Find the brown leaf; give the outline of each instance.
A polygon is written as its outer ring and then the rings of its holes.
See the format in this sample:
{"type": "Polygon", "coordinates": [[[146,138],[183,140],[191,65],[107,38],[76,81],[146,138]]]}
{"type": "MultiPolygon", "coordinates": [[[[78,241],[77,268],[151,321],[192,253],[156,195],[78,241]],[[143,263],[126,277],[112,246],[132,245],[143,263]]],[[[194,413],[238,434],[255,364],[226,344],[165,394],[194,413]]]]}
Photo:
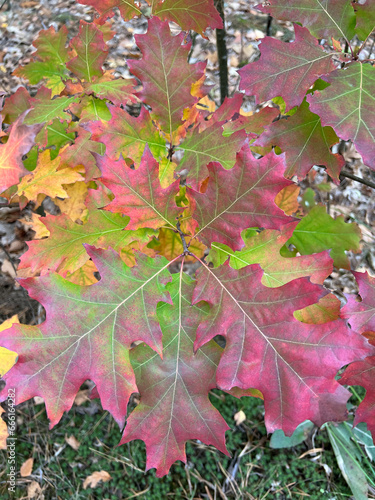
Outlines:
{"type": "Polygon", "coordinates": [[[246,421],[246,414],[241,410],[236,413],[235,412],[234,419],[237,426],[241,425],[242,423],[246,421]]]}
{"type": "Polygon", "coordinates": [[[21,477],[26,477],[31,475],[33,466],[34,460],[33,458],[29,458],[23,463],[20,469],[20,473],[21,477]]]}
{"type": "Polygon", "coordinates": [[[94,488],[97,486],[100,481],[106,482],[110,480],[111,478],[110,474],[106,471],[102,470],[100,471],[96,471],[92,474],[86,478],[83,484],[83,489],[86,489],[85,490],[89,487],[94,488]]]}
{"type": "Polygon", "coordinates": [[[72,448],[77,451],[78,450],[80,446],[80,442],[72,435],[68,437],[69,436],[65,435],[65,442],[72,448]]]}

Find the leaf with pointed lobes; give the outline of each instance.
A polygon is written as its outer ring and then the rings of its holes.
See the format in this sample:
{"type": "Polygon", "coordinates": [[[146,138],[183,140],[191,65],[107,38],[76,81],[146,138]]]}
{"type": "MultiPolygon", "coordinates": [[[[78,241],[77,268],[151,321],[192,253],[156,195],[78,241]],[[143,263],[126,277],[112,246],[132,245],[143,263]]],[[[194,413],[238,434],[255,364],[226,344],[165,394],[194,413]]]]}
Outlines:
{"type": "Polygon", "coordinates": [[[364,41],[375,29],[375,11],[372,4],[371,0],[368,0],[364,3],[359,3],[357,2],[352,4],[356,14],[356,26],[355,31],[359,38],[364,41]]]}
{"type": "Polygon", "coordinates": [[[176,22],[184,31],[192,30],[200,34],[204,37],[204,33],[207,28],[215,29],[219,29],[223,28],[223,23],[220,15],[214,6],[214,0],[164,0],[164,2],[155,3],[156,6],[153,10],[153,14],[164,20],[176,22]]]}
{"type": "Polygon", "coordinates": [[[94,245],[98,248],[111,248],[118,251],[126,247],[135,241],[148,242],[154,232],[147,229],[141,229],[137,231],[129,230],[127,226],[129,218],[118,214],[113,214],[98,208],[102,204],[108,204],[110,200],[101,187],[98,191],[91,190],[88,199],[88,215],[85,224],[75,224],[68,215],[53,216],[49,215],[40,219],[50,232],[50,236],[46,239],[28,242],[28,251],[22,256],[19,268],[31,268],[33,272],[37,270],[44,274],[50,271],[55,271],[63,275],[74,272],[81,267],[89,260],[89,256],[84,247],[84,243],[94,245]]]}
{"type": "Polygon", "coordinates": [[[228,454],[225,445],[225,433],[229,428],[220,414],[209,401],[208,394],[210,390],[216,387],[216,369],[219,362],[222,350],[213,340],[195,354],[193,347],[198,324],[207,316],[208,310],[207,304],[191,305],[195,282],[183,272],[173,275],[172,282],[166,286],[171,295],[173,305],[159,304],[157,314],[163,334],[163,360],[147,346],[141,344],[131,351],[131,360],[142,401],[129,416],[121,442],[123,444],[135,439],[141,439],[146,443],[147,457],[146,470],[155,467],[159,478],[165,475],[176,460],[186,462],[185,443],[191,439],[198,439],[207,444],[212,444],[222,452],[228,454]]]}
{"type": "MultiPolygon", "coordinates": [[[[201,132],[206,129],[217,123],[223,124],[223,130],[228,122],[228,126],[229,125],[237,122],[243,100],[243,94],[237,92],[232,98],[225,97],[224,101],[220,107],[213,112],[211,117],[204,117],[199,124],[199,131],[201,132]],[[230,121],[233,117],[234,121],[230,121]]],[[[246,127],[242,126],[235,130],[240,130],[246,127]]],[[[199,102],[198,105],[199,108],[199,102]]]]}
{"type": "Polygon", "coordinates": [[[138,3],[134,0],[78,0],[79,3],[86,5],[92,6],[99,12],[100,16],[98,23],[103,24],[109,18],[114,16],[115,12],[114,9],[117,7],[125,21],[131,20],[134,16],[138,16],[142,15],[141,10],[137,7],[138,3]]]}
{"type": "Polygon", "coordinates": [[[100,99],[107,99],[117,106],[126,105],[126,104],[139,102],[137,98],[134,94],[135,83],[134,79],[114,78],[110,72],[106,72],[102,77],[93,79],[95,80],[91,83],[85,84],[84,89],[85,93],[90,95],[93,94],[100,99]]]}
{"type": "Polygon", "coordinates": [[[297,22],[308,28],[312,35],[319,39],[323,38],[329,40],[333,37],[338,39],[343,38],[350,40],[354,37],[355,16],[353,8],[350,0],[270,0],[262,4],[257,5],[256,8],[262,12],[270,14],[277,19],[297,22]]]}
{"type": "Polygon", "coordinates": [[[280,251],[291,236],[298,222],[292,222],[282,227],[280,231],[267,229],[259,233],[252,230],[245,230],[242,234],[245,245],[239,252],[235,252],[225,245],[212,243],[208,260],[213,261],[215,267],[225,262],[230,257],[229,265],[234,269],[241,269],[251,264],[260,264],[264,272],[262,279],[262,284],[268,287],[278,287],[302,277],[309,277],[312,283],[323,284],[324,280],[330,275],[333,269],[333,262],[327,251],[312,255],[286,258],[281,255],[280,251]]]}
{"type": "Polygon", "coordinates": [[[24,176],[18,185],[17,194],[20,198],[20,206],[22,210],[29,200],[36,200],[39,194],[42,193],[52,198],[56,197],[65,198],[69,196],[62,185],[70,184],[85,180],[77,170],[70,168],[59,170],[60,158],[58,157],[52,161],[50,157],[50,149],[39,154],[37,166],[33,172],[28,175],[24,176]]]}
{"type": "Polygon", "coordinates": [[[182,122],[184,108],[190,108],[199,100],[191,94],[192,85],[204,75],[205,63],[189,64],[187,60],[192,43],[184,44],[184,33],[175,36],[171,35],[168,22],[163,22],[156,17],[149,20],[147,33],[143,35],[135,35],[136,42],[142,53],[142,58],[138,60],[133,60],[128,63],[131,72],[142,82],[143,88],[139,94],[142,100],[152,108],[152,114],[166,134],[169,141],[173,141],[173,134],[182,122]]]}
{"type": "Polygon", "coordinates": [[[286,178],[290,178],[297,174],[298,179],[303,179],[311,168],[315,165],[325,165],[327,168],[327,173],[338,183],[340,171],[345,164],[344,158],[340,155],[331,153],[331,147],[340,141],[332,127],[322,127],[320,117],[310,111],[308,104],[305,99],[294,115],[285,119],[276,122],[267,127],[267,128],[254,143],[255,146],[278,146],[285,154],[287,167],[285,173],[286,178]]]}
{"type": "Polygon", "coordinates": [[[107,56],[108,48],[103,39],[103,34],[95,24],[86,22],[81,20],[79,34],[71,40],[70,47],[75,50],[77,56],[68,62],[66,66],[71,71],[81,80],[92,82],[94,77],[101,77],[103,74],[102,66],[107,56]]]}
{"type": "Polygon", "coordinates": [[[57,118],[64,120],[70,119],[72,117],[66,111],[71,104],[78,102],[78,98],[68,97],[57,97],[51,100],[52,90],[45,87],[41,87],[38,91],[35,97],[30,99],[30,103],[33,109],[28,114],[25,119],[25,123],[29,125],[46,122],[48,123],[57,118]]]}
{"type": "Polygon", "coordinates": [[[8,141],[4,144],[0,144],[0,193],[19,182],[19,179],[29,173],[24,166],[22,162],[22,158],[24,154],[28,153],[35,143],[35,138],[44,125],[39,124],[30,126],[23,124],[27,111],[26,111],[14,122],[10,130],[8,141]]]}
{"type": "Polygon", "coordinates": [[[341,312],[341,316],[347,319],[353,330],[359,333],[363,333],[367,331],[371,331],[375,332],[375,278],[371,276],[367,273],[353,272],[359,287],[359,293],[362,300],[358,301],[353,295],[347,295],[348,302],[343,308],[341,312]]]}
{"type": "Polygon", "coordinates": [[[332,59],[332,55],[324,52],[315,38],[310,35],[308,29],[294,25],[295,31],[295,42],[287,43],[267,36],[260,45],[261,55],[258,61],[250,63],[238,71],[241,77],[240,89],[245,91],[246,95],[255,95],[258,102],[263,102],[281,95],[286,105],[286,110],[289,110],[302,102],[309,87],[321,76],[331,72],[335,69],[332,59]]]}
{"type": "MultiPolygon", "coordinates": [[[[35,396],[44,398],[51,428],[58,422],[64,412],[70,409],[82,383],[88,379],[95,381],[104,408],[110,412],[120,426],[124,425],[130,394],[138,391],[129,358],[129,352],[132,342],[142,340],[158,353],[162,352],[162,334],[156,315],[157,304],[161,301],[170,301],[169,293],[165,291],[164,285],[171,279],[167,269],[169,262],[162,258],[150,259],[142,254],[138,255],[137,266],[128,268],[114,251],[86,246],[86,250],[99,271],[101,278],[98,283],[83,287],[69,282],[57,274],[22,280],[22,286],[27,289],[32,297],[40,302],[46,309],[46,321],[39,326],[15,325],[0,335],[2,346],[17,351],[20,360],[4,377],[8,387],[16,387],[16,405],[35,396]]],[[[0,395],[1,402],[6,399],[8,390],[4,389],[0,395]]]]}
{"type": "Polygon", "coordinates": [[[61,160],[60,168],[68,167],[73,168],[82,164],[85,167],[86,175],[85,179],[87,182],[100,176],[100,171],[96,165],[96,161],[92,153],[104,154],[105,149],[104,145],[91,139],[91,133],[81,127],[78,127],[78,135],[73,144],[65,147],[60,151],[59,156],[61,160]]]}
{"type": "Polygon", "coordinates": [[[26,111],[31,108],[30,99],[30,95],[24,87],[19,87],[16,92],[6,99],[3,107],[0,114],[3,117],[4,123],[8,124],[12,123],[22,114],[26,111]]]}
{"type": "Polygon", "coordinates": [[[199,193],[187,187],[187,194],[192,205],[193,218],[199,223],[199,228],[195,235],[208,247],[215,241],[227,245],[234,250],[239,250],[245,245],[241,236],[241,230],[251,227],[279,228],[292,219],[274,204],[275,197],[280,190],[291,183],[282,176],[285,166],[283,156],[276,156],[273,152],[258,160],[253,157],[249,148],[246,144],[237,156],[237,162],[231,170],[226,170],[218,166],[209,165],[209,178],[206,193],[199,193]]]}
{"type": "Polygon", "coordinates": [[[340,138],[344,140],[352,140],[366,165],[375,169],[375,157],[374,153],[375,143],[375,97],[374,93],[375,77],[375,68],[368,64],[363,64],[356,61],[343,70],[337,70],[322,78],[332,85],[321,91],[317,91],[307,97],[312,112],[316,113],[320,116],[322,125],[332,127],[340,138]]]}
{"type": "Polygon", "coordinates": [[[196,129],[192,131],[188,137],[178,148],[185,152],[179,166],[181,170],[187,169],[187,184],[197,191],[201,189],[203,181],[210,175],[207,166],[210,162],[216,166],[220,165],[225,169],[229,170],[233,167],[236,161],[236,155],[241,149],[247,139],[246,132],[242,130],[237,131],[227,138],[223,138],[223,129],[221,123],[217,123],[198,134],[196,129]]]}
{"type": "Polygon", "coordinates": [[[137,170],[131,169],[121,157],[118,161],[110,160],[107,156],[102,157],[95,155],[97,164],[102,173],[101,182],[111,190],[115,197],[110,204],[105,206],[105,210],[122,213],[130,217],[130,221],[127,227],[132,230],[143,228],[159,229],[161,226],[176,227],[176,218],[182,213],[183,209],[176,206],[175,197],[180,189],[178,180],[165,189],[161,187],[158,175],[158,163],[152,155],[148,147],[146,146],[140,165],[137,170]]]}
{"type": "Polygon", "coordinates": [[[336,267],[350,270],[350,264],[345,251],[351,250],[355,252],[359,252],[359,244],[361,236],[361,231],[356,223],[346,223],[343,215],[334,219],[326,213],[326,207],[320,205],[314,207],[299,223],[287,244],[293,244],[301,255],[307,255],[331,249],[330,254],[334,261],[336,267]]]}
{"type": "Polygon", "coordinates": [[[92,133],[91,140],[101,142],[106,145],[106,154],[112,159],[117,160],[122,153],[124,158],[131,158],[138,167],[146,145],[148,145],[154,157],[158,158],[162,156],[166,156],[166,141],[160,136],[159,132],[153,124],[149,112],[142,106],[140,115],[136,117],[129,115],[126,111],[114,106],[109,106],[112,117],[111,121],[105,122],[98,121],[85,124],[85,129],[92,133]]]}
{"type": "Polygon", "coordinates": [[[358,385],[363,387],[366,391],[366,395],[364,399],[357,408],[355,413],[354,426],[364,421],[367,425],[367,429],[371,431],[374,440],[375,438],[375,392],[374,388],[375,374],[375,332],[367,332],[364,336],[369,339],[369,341],[372,347],[372,351],[366,359],[352,363],[346,369],[339,382],[344,385],[358,385]]]}
{"type": "Polygon", "coordinates": [[[198,327],[195,349],[199,348],[218,334],[226,337],[226,346],[217,371],[218,387],[226,390],[234,386],[242,388],[255,388],[263,394],[265,403],[265,421],[268,433],[280,428],[290,436],[299,423],[308,419],[320,426],[326,421],[344,419],[346,415],[346,402],[350,394],[335,381],[336,372],[343,366],[353,361],[364,358],[368,353],[367,343],[364,338],[349,329],[343,319],[321,325],[310,325],[298,322],[293,316],[293,312],[316,302],[325,291],[321,286],[311,284],[307,278],[300,278],[278,288],[266,288],[261,283],[263,272],[258,265],[251,265],[237,271],[226,265],[212,270],[205,265],[198,271],[197,279],[198,283],[193,296],[193,304],[203,300],[211,305],[209,316],[198,327]]]}

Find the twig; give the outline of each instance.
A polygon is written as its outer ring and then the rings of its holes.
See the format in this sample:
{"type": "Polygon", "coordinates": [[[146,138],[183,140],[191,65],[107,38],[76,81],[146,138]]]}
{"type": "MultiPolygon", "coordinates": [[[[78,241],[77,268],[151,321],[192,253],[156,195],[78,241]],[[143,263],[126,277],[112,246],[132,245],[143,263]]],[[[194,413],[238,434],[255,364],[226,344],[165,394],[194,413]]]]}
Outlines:
{"type": "Polygon", "coordinates": [[[226,42],[226,36],[225,21],[223,0],[215,0],[215,6],[219,13],[222,19],[223,23],[223,29],[216,29],[216,36],[218,55],[219,67],[220,83],[220,87],[221,105],[224,101],[224,100],[228,95],[228,56],[226,42]]]}
{"type": "Polygon", "coordinates": [[[350,179],[365,185],[374,189],[375,189],[375,183],[359,177],[355,175],[345,171],[341,171],[340,176],[349,178],[350,179]]]}

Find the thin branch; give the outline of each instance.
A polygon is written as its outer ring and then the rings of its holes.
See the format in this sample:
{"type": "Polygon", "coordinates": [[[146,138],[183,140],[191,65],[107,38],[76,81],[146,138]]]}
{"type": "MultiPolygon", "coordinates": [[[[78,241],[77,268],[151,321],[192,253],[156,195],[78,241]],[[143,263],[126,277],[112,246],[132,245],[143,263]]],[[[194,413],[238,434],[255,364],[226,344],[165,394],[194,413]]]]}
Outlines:
{"type": "Polygon", "coordinates": [[[350,179],[365,185],[374,189],[375,189],[375,183],[359,177],[350,173],[345,171],[341,171],[340,176],[349,178],[350,179]]]}
{"type": "Polygon", "coordinates": [[[225,17],[224,14],[224,4],[223,0],[215,0],[215,6],[219,13],[222,19],[223,23],[223,29],[216,29],[216,36],[218,56],[219,67],[220,83],[220,89],[221,105],[224,101],[225,97],[228,97],[228,57],[226,41],[225,17]]]}

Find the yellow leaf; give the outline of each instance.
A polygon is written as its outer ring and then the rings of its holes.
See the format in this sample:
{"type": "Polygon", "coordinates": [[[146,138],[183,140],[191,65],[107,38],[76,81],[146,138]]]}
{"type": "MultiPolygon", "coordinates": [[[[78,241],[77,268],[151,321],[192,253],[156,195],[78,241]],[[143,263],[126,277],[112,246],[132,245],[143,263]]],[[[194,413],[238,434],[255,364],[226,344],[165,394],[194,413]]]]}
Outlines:
{"type": "Polygon", "coordinates": [[[20,472],[21,477],[26,477],[31,475],[33,466],[34,459],[33,458],[29,458],[21,465],[20,472]]]}
{"type": "Polygon", "coordinates": [[[87,286],[95,283],[99,280],[93,274],[98,271],[95,265],[91,260],[86,262],[83,266],[72,273],[69,273],[64,277],[71,282],[81,286],[87,286]]]}
{"type": "MultiPolygon", "coordinates": [[[[160,229],[158,239],[151,242],[149,246],[154,250],[165,257],[169,260],[172,260],[176,257],[182,254],[184,250],[182,242],[180,236],[172,230],[162,228],[160,229]]],[[[199,258],[202,258],[206,249],[206,246],[195,238],[192,241],[190,245],[189,250],[193,253],[199,258]]],[[[193,261],[196,259],[190,256],[186,256],[184,261],[193,261]]]]}
{"type": "Polygon", "coordinates": [[[46,227],[40,220],[41,216],[35,213],[32,213],[31,215],[19,220],[23,223],[23,224],[30,227],[35,233],[34,239],[41,239],[49,236],[50,233],[46,227]]]}
{"type": "Polygon", "coordinates": [[[103,470],[99,471],[97,471],[92,474],[86,478],[83,484],[83,489],[85,489],[85,491],[88,487],[92,488],[95,488],[98,484],[101,481],[105,482],[110,481],[111,477],[109,473],[103,470]]]}
{"type": "Polygon", "coordinates": [[[298,198],[300,190],[299,186],[295,184],[287,186],[280,191],[276,196],[275,201],[276,205],[282,210],[283,210],[286,215],[291,215],[296,212],[297,212],[299,207],[298,198]]]}
{"type": "Polygon", "coordinates": [[[64,185],[64,189],[69,197],[62,200],[58,198],[53,200],[56,205],[60,208],[61,212],[69,216],[74,223],[78,220],[84,221],[87,214],[87,209],[85,204],[85,200],[87,196],[88,190],[87,185],[83,182],[78,182],[68,185],[64,185]]]}
{"type": "Polygon", "coordinates": [[[67,168],[61,170],[57,170],[60,163],[60,156],[53,160],[50,159],[50,151],[48,150],[39,155],[37,167],[32,173],[23,177],[18,186],[17,194],[27,200],[36,200],[39,194],[42,193],[53,198],[58,197],[67,199],[68,195],[62,185],[71,184],[77,181],[82,181],[85,179],[78,173],[77,169],[67,168]]]}

